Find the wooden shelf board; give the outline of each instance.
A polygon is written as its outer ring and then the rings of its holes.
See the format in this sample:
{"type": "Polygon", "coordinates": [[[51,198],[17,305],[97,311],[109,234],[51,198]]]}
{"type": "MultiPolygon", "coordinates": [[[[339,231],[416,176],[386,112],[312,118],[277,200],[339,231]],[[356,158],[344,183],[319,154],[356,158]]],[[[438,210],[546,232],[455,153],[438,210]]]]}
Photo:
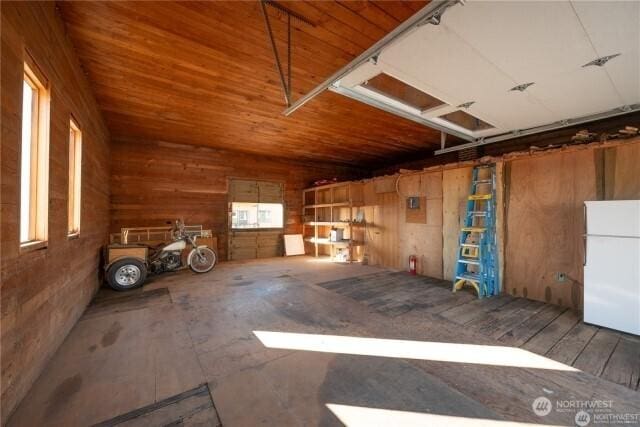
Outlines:
{"type": "Polygon", "coordinates": [[[349,202],[342,202],[338,203],[328,203],[309,205],[305,205],[304,208],[312,208],[333,207],[347,207],[350,205],[349,202]]]}
{"type": "Polygon", "coordinates": [[[311,237],[303,239],[307,242],[312,243],[320,245],[324,245],[345,246],[363,246],[364,244],[363,242],[351,241],[347,240],[339,241],[330,241],[326,238],[322,238],[316,239],[311,237]]]}
{"type": "Polygon", "coordinates": [[[347,222],[343,222],[337,221],[333,222],[325,221],[307,221],[309,222],[304,222],[304,225],[317,226],[347,226],[350,224],[347,222]]]}

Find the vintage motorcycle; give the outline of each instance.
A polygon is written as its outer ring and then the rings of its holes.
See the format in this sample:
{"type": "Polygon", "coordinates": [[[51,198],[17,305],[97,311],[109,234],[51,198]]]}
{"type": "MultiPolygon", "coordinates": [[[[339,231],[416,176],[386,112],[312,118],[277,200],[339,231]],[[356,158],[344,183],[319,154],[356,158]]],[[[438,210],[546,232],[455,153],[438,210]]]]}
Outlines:
{"type": "Polygon", "coordinates": [[[205,246],[200,246],[196,244],[197,237],[185,232],[184,222],[177,220],[173,232],[173,242],[155,248],[149,247],[150,254],[144,259],[137,257],[126,257],[118,258],[107,267],[105,278],[111,288],[120,291],[133,289],[142,286],[148,274],[158,274],[177,270],[183,267],[182,254],[188,243],[192,248],[187,257],[187,264],[194,273],[205,273],[211,271],[217,262],[217,255],[213,250],[205,246]]]}

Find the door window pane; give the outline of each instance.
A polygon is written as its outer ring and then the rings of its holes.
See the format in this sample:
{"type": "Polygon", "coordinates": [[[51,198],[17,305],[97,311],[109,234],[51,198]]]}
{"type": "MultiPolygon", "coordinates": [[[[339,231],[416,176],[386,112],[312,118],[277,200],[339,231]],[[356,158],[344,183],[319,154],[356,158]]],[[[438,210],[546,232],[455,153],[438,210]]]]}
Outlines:
{"type": "Polygon", "coordinates": [[[254,203],[234,202],[232,205],[232,229],[254,229],[279,228],[283,228],[283,204],[277,203],[254,203]]]}

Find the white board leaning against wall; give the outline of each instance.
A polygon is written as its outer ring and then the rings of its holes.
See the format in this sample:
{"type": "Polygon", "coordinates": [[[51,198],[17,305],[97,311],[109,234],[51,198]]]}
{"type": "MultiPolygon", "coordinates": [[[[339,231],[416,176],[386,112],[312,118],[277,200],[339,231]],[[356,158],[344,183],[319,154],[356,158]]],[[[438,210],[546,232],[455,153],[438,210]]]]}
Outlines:
{"type": "Polygon", "coordinates": [[[305,253],[304,245],[303,240],[303,236],[300,234],[295,234],[291,235],[284,235],[285,255],[287,256],[304,255],[305,253]]]}

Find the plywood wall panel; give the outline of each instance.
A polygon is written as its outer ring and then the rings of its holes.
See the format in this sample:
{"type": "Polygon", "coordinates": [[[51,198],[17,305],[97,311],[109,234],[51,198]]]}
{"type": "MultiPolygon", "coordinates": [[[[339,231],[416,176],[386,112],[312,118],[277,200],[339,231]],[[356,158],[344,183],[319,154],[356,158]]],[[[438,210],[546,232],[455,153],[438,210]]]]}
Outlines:
{"type": "MultiPolygon", "coordinates": [[[[583,217],[582,207],[585,200],[612,199],[640,199],[638,168],[640,161],[640,140],[635,139],[604,147],[600,145],[571,147],[565,149],[496,160],[496,221],[501,284],[504,292],[570,307],[582,307],[583,217]],[[564,283],[556,280],[556,273],[566,273],[567,279],[564,283]]],[[[438,277],[439,267],[444,279],[451,281],[456,263],[459,231],[464,220],[472,173],[472,166],[456,167],[451,165],[440,171],[426,171],[375,178],[365,183],[365,209],[368,221],[375,220],[377,232],[368,232],[366,249],[373,263],[406,270],[408,255],[418,256],[418,273],[438,277]],[[426,197],[427,224],[408,224],[404,222],[406,196],[426,197]],[[384,235],[382,230],[393,230],[391,205],[396,181],[400,195],[396,202],[397,240],[384,235]],[[442,258],[441,267],[434,260],[439,250],[442,258]]]]}
{"type": "Polygon", "coordinates": [[[398,194],[394,192],[392,193],[385,193],[379,194],[381,219],[379,223],[382,234],[382,244],[383,252],[382,265],[388,266],[392,268],[401,268],[398,256],[398,252],[399,224],[398,225],[399,211],[398,207],[399,199],[398,194]]]}
{"type": "Polygon", "coordinates": [[[505,164],[502,160],[495,163],[496,181],[496,236],[498,253],[499,273],[499,281],[500,289],[504,290],[505,254],[505,245],[506,223],[505,217],[506,207],[506,189],[507,189],[504,176],[505,164]]]}
{"type": "Polygon", "coordinates": [[[401,219],[405,218],[401,214],[399,242],[399,263],[403,269],[408,269],[408,259],[410,255],[417,255],[417,273],[423,275],[439,278],[443,278],[442,249],[443,245],[442,222],[442,172],[435,172],[415,174],[402,177],[399,183],[399,188],[402,195],[399,206],[400,211],[406,213],[407,209],[406,198],[412,196],[424,198],[426,210],[426,222],[422,224],[411,224],[401,219]]]}
{"type": "Polygon", "coordinates": [[[443,234],[443,275],[446,280],[453,280],[457,255],[459,235],[460,228],[464,223],[464,218],[466,211],[466,203],[470,188],[472,172],[472,167],[465,168],[447,169],[442,172],[443,210],[442,216],[443,220],[442,232],[443,234]]]}
{"type": "Polygon", "coordinates": [[[640,199],[640,143],[625,145],[619,145],[615,147],[608,148],[604,150],[604,196],[606,200],[635,200],[640,199]]]}
{"type": "Polygon", "coordinates": [[[583,243],[584,223],[583,204],[585,200],[596,200],[596,172],[593,150],[570,152],[512,161],[508,169],[509,196],[506,223],[506,259],[505,282],[507,291],[516,295],[565,306],[582,307],[583,260],[584,254],[583,243]],[[557,273],[565,273],[568,279],[564,282],[557,281],[557,273]]]}
{"type": "Polygon", "coordinates": [[[418,259],[417,266],[417,273],[438,278],[442,278],[442,173],[438,171],[379,178],[366,182],[364,186],[365,204],[364,210],[368,225],[365,250],[369,263],[404,270],[408,269],[408,259],[410,255],[416,255],[418,259]],[[420,197],[426,208],[425,218],[420,224],[407,219],[407,197],[420,197]]]}

